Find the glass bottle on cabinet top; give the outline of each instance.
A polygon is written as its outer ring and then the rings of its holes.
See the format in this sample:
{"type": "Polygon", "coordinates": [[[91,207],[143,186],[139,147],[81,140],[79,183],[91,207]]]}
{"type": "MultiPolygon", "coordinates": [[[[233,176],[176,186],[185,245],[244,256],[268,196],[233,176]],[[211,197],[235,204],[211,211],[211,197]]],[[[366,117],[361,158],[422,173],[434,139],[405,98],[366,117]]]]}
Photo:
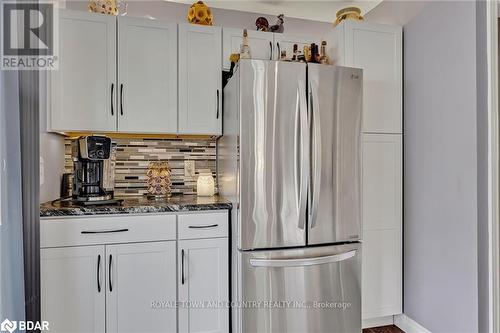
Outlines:
{"type": "Polygon", "coordinates": [[[250,59],[251,57],[251,52],[248,41],[248,34],[247,29],[244,29],[243,32],[243,40],[242,44],[240,48],[240,59],[250,59]]]}

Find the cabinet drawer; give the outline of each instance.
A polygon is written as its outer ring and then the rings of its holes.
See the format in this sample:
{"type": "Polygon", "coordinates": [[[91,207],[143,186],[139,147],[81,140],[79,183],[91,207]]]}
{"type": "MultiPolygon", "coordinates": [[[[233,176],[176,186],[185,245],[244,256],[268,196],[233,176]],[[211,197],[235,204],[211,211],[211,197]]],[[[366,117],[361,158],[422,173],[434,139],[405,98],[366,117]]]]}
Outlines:
{"type": "Polygon", "coordinates": [[[228,214],[225,210],[224,212],[196,214],[188,214],[178,215],[178,239],[184,239],[209,238],[224,237],[228,237],[228,214]]]}
{"type": "Polygon", "coordinates": [[[176,240],[176,217],[173,215],[133,216],[135,215],[125,216],[81,217],[53,219],[42,219],[40,227],[40,242],[42,248],[51,247],[73,246],[120,243],[169,240],[176,240]]]}

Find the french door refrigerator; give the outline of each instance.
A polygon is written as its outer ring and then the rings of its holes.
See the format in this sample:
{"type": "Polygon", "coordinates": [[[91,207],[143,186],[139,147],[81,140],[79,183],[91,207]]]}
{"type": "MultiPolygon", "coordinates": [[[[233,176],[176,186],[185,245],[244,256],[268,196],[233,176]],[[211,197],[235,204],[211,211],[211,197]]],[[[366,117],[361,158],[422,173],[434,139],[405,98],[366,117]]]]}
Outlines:
{"type": "Polygon", "coordinates": [[[224,89],[223,136],[218,141],[220,193],[233,202],[232,221],[232,306],[233,332],[262,332],[361,332],[361,253],[360,157],[362,90],[362,69],[290,62],[253,60],[241,60],[234,74],[224,89]]]}

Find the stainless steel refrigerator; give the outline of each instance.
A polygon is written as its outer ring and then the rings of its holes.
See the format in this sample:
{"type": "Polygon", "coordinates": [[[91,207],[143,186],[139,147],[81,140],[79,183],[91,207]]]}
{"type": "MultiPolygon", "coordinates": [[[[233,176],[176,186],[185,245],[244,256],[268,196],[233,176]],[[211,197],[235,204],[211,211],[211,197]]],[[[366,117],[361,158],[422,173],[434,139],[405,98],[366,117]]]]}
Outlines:
{"type": "Polygon", "coordinates": [[[361,332],[361,193],[360,135],[362,100],[362,70],[358,69],[314,64],[256,60],[242,60],[224,89],[223,135],[218,141],[220,193],[233,202],[232,221],[232,332],[336,332],[361,332]]]}

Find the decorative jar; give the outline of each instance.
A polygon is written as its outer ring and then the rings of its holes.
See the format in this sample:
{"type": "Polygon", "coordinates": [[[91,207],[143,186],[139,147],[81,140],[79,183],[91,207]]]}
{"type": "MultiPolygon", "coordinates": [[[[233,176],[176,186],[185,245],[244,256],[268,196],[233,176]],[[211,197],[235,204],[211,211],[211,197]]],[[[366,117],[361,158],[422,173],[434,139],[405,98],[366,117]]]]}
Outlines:
{"type": "Polygon", "coordinates": [[[147,174],[147,190],[148,196],[156,198],[167,198],[171,196],[171,170],[167,161],[155,161],[157,162],[152,162],[148,165],[147,174]]]}
{"type": "Polygon", "coordinates": [[[197,182],[197,195],[200,196],[213,196],[215,192],[215,183],[214,178],[213,178],[211,173],[207,172],[204,172],[199,174],[197,182]]]}

